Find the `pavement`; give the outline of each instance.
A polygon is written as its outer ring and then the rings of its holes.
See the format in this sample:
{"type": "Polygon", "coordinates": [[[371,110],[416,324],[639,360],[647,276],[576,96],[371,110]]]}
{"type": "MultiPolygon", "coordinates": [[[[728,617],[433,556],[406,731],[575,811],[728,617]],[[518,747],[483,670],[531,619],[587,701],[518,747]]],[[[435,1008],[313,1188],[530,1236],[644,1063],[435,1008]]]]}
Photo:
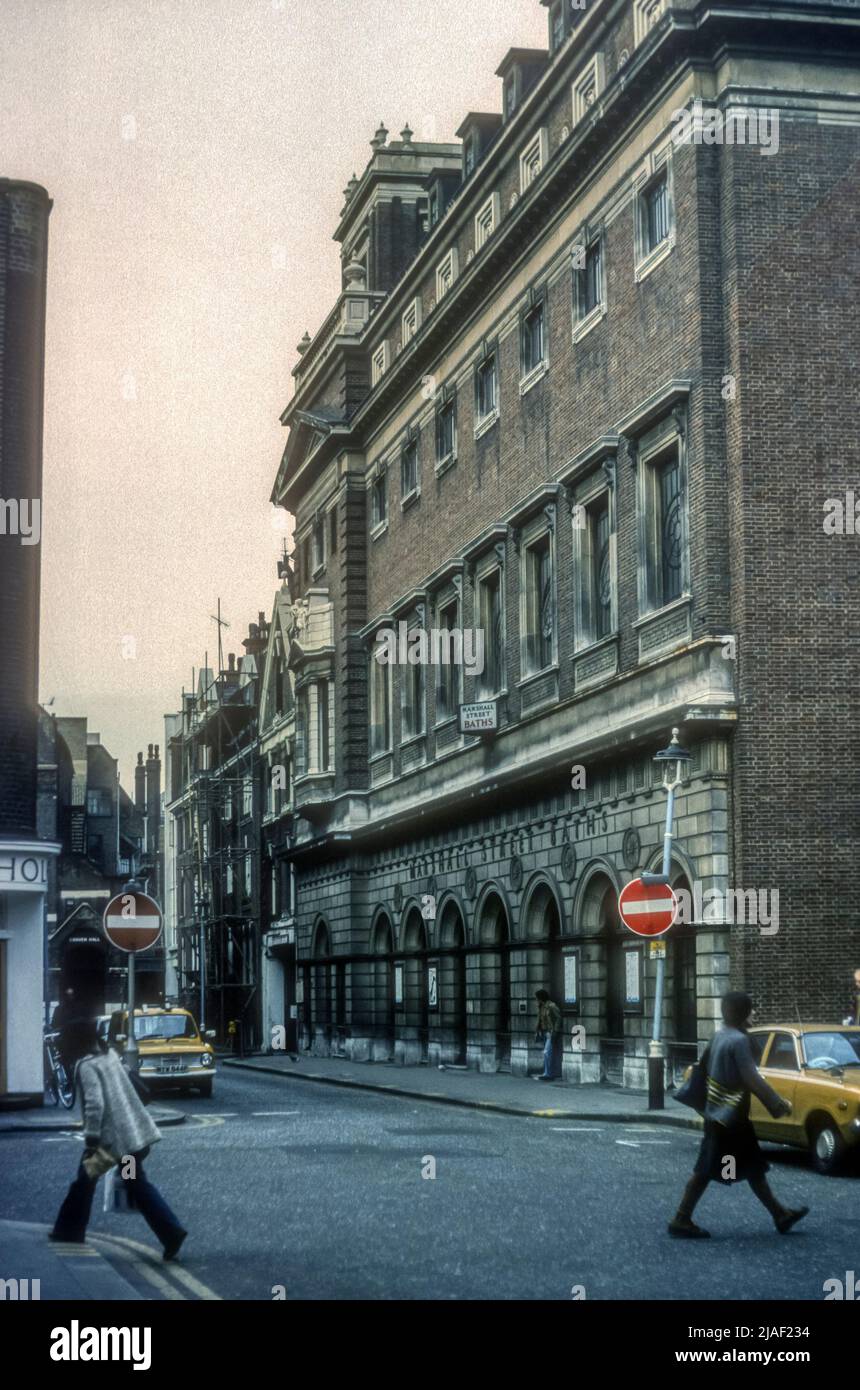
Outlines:
{"type": "Polygon", "coordinates": [[[90,1301],[103,1300],[136,1301],[144,1297],[109,1261],[90,1239],[85,1245],[53,1243],[46,1239],[50,1226],[21,1221],[0,1221],[0,1250],[2,1254],[2,1278],[7,1281],[5,1297],[10,1297],[9,1280],[16,1279],[18,1301],[90,1301]]]}
{"type": "MultiPolygon", "coordinates": [[[[76,1115],[77,1109],[67,1110],[60,1107],[44,1107],[0,1112],[0,1134],[36,1132],[81,1132],[82,1122],[76,1115]]],[[[181,1111],[157,1106],[149,1106],[149,1114],[159,1128],[183,1124],[187,1116],[181,1111]]]]}
{"type": "Polygon", "coordinates": [[[572,1084],[561,1081],[544,1083],[533,1078],[448,1067],[404,1066],[386,1063],[358,1063],[336,1058],[325,1058],[303,1053],[295,1063],[288,1056],[258,1054],[243,1059],[219,1057],[220,1067],[266,1072],[303,1081],[384,1093],[395,1096],[491,1111],[496,1113],[554,1119],[596,1120],[623,1123],[643,1122],[687,1129],[702,1129],[702,1119],[667,1096],[665,1111],[648,1111],[647,1094],[600,1084],[572,1084]]]}

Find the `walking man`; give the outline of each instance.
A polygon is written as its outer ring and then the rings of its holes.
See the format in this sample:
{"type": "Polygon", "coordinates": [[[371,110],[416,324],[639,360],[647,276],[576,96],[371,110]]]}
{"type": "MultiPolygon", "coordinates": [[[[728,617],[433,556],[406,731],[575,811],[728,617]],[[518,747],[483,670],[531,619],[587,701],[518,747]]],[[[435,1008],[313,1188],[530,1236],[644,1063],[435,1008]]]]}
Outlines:
{"type": "Polygon", "coordinates": [[[692,1222],[693,1210],[711,1180],[726,1183],[748,1181],[756,1197],[768,1210],[780,1234],[786,1234],[809,1210],[806,1206],[795,1210],[784,1208],[770,1188],[765,1175],[769,1167],[759,1147],[749,1115],[751,1094],[755,1094],[775,1119],[791,1112],[791,1106],[769,1086],[757,1070],[747,1029],[752,1011],[752,1000],[743,992],[728,992],[720,1001],[724,1023],[710,1042],[701,1063],[707,1074],[707,1097],[704,1115],[704,1136],[694,1169],[668,1233],[677,1238],[707,1238],[710,1233],[692,1222]]]}
{"type": "Polygon", "coordinates": [[[534,1079],[542,1081],[551,1081],[559,1078],[561,1074],[561,1012],[544,988],[536,991],[535,998],[538,1003],[538,1017],[536,1035],[536,1040],[542,1041],[544,1046],[543,1061],[543,1072],[534,1079]]]}
{"type": "Polygon", "coordinates": [[[187,1234],[168,1204],[143,1172],[143,1161],[161,1135],[142,1104],[116,1052],[100,1050],[95,1020],[76,1020],[66,1031],[67,1050],[78,1059],[77,1082],[81,1089],[85,1146],[79,1170],[62,1204],[49,1239],[69,1243],[84,1243],[98,1177],[90,1176],[84,1163],[99,1151],[106,1151],[119,1166],[133,1207],[139,1210],[162,1244],[164,1260],[175,1258],[187,1234]]]}

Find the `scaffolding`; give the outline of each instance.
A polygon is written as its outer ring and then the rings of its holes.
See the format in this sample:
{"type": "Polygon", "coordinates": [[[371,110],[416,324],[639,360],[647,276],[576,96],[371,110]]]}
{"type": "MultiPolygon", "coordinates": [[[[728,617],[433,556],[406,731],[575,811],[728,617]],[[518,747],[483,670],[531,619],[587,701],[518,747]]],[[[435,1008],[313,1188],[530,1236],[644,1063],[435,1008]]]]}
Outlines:
{"type": "Polygon", "coordinates": [[[190,695],[183,690],[181,731],[172,738],[169,751],[176,774],[171,783],[177,793],[169,808],[177,823],[177,974],[181,1001],[201,1014],[201,1027],[214,1027],[220,1040],[225,1040],[229,1021],[236,1019],[248,1047],[259,1043],[260,895],[259,868],[255,851],[260,841],[260,789],[258,781],[259,674],[252,660],[265,647],[266,627],[262,613],[260,625],[250,625],[247,657],[239,664],[214,675],[205,664],[190,695]]]}

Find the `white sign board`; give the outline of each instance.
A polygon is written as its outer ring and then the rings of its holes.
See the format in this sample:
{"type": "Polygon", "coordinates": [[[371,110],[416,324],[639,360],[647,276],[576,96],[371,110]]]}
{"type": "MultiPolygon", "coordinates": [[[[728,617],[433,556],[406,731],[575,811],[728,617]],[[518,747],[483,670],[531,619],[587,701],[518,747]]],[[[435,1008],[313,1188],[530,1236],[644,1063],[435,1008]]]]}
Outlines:
{"type": "Polygon", "coordinates": [[[641,1003],[640,966],[640,957],[638,949],[630,949],[625,952],[626,978],[626,997],[625,1001],[628,1005],[641,1003]]]}
{"type": "Polygon", "coordinates": [[[484,733],[497,731],[498,725],[498,706],[495,700],[460,705],[459,709],[460,719],[460,732],[464,734],[484,733]]]}
{"type": "Polygon", "coordinates": [[[575,953],[571,952],[564,955],[564,1003],[569,1004],[576,1004],[578,1000],[577,985],[577,969],[578,959],[575,953]]]}

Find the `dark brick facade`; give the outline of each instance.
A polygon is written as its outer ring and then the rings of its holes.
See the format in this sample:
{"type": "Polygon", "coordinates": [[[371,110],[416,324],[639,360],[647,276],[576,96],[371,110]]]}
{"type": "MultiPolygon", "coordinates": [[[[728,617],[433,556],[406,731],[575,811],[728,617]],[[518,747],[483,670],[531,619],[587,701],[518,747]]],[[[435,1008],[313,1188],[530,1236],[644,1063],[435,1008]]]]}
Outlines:
{"type": "MultiPolygon", "coordinates": [[[[42,499],[42,419],[48,217],[51,205],[47,193],[36,185],[0,179],[0,502],[42,499]]],[[[0,836],[34,838],[36,826],[37,752],[38,723],[37,705],[39,629],[40,544],[23,544],[20,535],[10,533],[0,514],[0,784],[0,836]]]]}
{"type": "MultiPolygon", "coordinates": [[[[847,286],[856,282],[857,108],[838,69],[805,69],[812,34],[858,68],[859,16],[817,5],[750,6],[746,17],[674,4],[638,43],[631,4],[594,3],[383,303],[375,299],[348,352],[386,350],[372,390],[350,416],[307,451],[295,419],[322,401],[341,355],[327,325],[298,370],[296,398],[283,417],[293,428],[274,496],[295,511],[300,539],[320,512],[337,506],[337,548],[314,581],[333,603],[335,708],[333,793],[300,828],[298,848],[298,957],[305,962],[306,1020],[315,1045],[410,1061],[464,1053],[471,1064],[527,1066],[531,986],[548,979],[559,992],[564,955],[578,952],[579,990],[565,1017],[588,1019],[585,1054],[564,1059],[571,1080],[608,1075],[641,1082],[653,985],[651,962],[642,962],[642,1008],[618,997],[634,938],[618,936],[613,903],[622,882],[659,856],[664,801],[643,769],[676,722],[695,753],[692,777],[678,799],[675,880],[779,894],[779,931],[709,919],[669,938],[667,1038],[686,1045],[709,1036],[727,980],[749,987],[766,1017],[836,1017],[860,943],[852,902],[856,889],[858,702],[849,668],[860,624],[857,537],[824,534],[823,502],[850,489],[857,430],[852,405],[858,331],[847,286]],[[426,626],[453,581],[463,627],[477,626],[476,585],[494,546],[504,566],[506,676],[497,738],[482,745],[435,721],[435,681],[428,670],[424,735],[402,742],[396,672],[390,755],[369,760],[367,678],[374,627],[424,605],[426,626]],[[600,642],[581,640],[582,585],[575,509],[591,485],[612,497],[612,631],[600,642]],[[755,104],[763,90],[780,116],[780,147],[674,144],[671,113],[698,96],[721,107],[755,104]],[[553,549],[554,661],[533,680],[522,671],[521,585],[532,528],[546,528],[553,549]],[[672,603],[651,603],[656,468],[668,458],[678,460],[681,593],[672,603]],[[600,236],[605,312],[574,333],[573,246],[600,236]],[[539,294],[545,296],[545,373],[522,382],[520,322],[539,294]],[[474,372],[487,351],[497,352],[499,420],[476,430],[474,372]],[[434,412],[443,391],[457,391],[457,461],[436,471],[434,412]],[[643,249],[644,191],[666,178],[669,235],[643,249]],[[374,529],[356,499],[387,467],[387,526],[374,529]],[[402,506],[400,451],[417,433],[421,496],[402,506]],[[570,90],[593,61],[604,80],[590,109],[574,122],[570,90]],[[521,186],[520,155],[545,130],[544,165],[532,185],[521,186]],[[496,191],[498,222],[486,244],[475,246],[474,216],[496,191]],[[437,267],[455,246],[460,272],[438,300],[437,267]],[[425,974],[435,963],[448,1005],[427,1008],[425,974]],[[417,296],[423,309],[419,332],[404,343],[400,320],[417,296]],[[588,791],[569,790],[571,763],[587,767],[588,791]],[[389,1008],[398,964],[404,969],[404,1000],[389,1008]]],[[[351,227],[363,219],[363,181],[346,216],[351,227]]],[[[394,143],[387,158],[411,169],[412,149],[394,143]]]]}

